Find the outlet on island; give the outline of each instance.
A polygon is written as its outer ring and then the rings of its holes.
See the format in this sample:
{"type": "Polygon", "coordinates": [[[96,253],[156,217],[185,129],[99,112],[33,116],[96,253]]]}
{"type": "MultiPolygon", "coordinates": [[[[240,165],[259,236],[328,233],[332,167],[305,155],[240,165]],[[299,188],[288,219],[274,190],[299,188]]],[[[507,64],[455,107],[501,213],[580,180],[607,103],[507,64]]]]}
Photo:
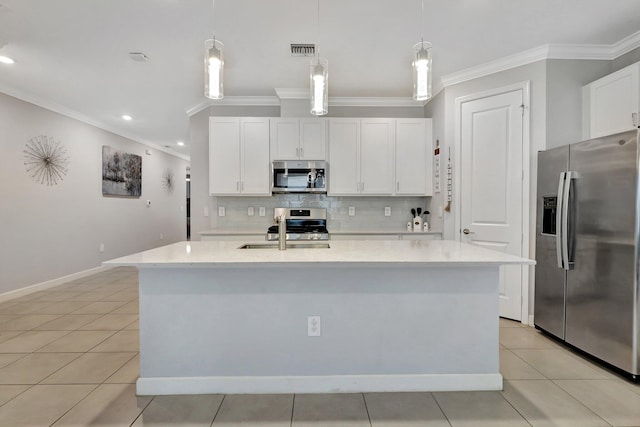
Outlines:
{"type": "Polygon", "coordinates": [[[355,207],[351,206],[348,209],[348,215],[351,216],[355,216],[355,207]]]}
{"type": "Polygon", "coordinates": [[[320,316],[308,316],[308,336],[311,337],[317,337],[321,336],[321,320],[320,316]]]}

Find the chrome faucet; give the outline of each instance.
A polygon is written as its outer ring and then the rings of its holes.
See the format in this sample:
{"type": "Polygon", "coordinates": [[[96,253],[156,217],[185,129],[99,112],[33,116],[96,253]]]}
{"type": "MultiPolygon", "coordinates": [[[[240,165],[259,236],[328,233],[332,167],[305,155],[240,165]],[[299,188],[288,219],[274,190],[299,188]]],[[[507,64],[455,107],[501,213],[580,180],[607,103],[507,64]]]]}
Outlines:
{"type": "Polygon", "coordinates": [[[278,249],[281,250],[286,250],[286,213],[284,213],[279,217],[278,236],[278,249]]]}

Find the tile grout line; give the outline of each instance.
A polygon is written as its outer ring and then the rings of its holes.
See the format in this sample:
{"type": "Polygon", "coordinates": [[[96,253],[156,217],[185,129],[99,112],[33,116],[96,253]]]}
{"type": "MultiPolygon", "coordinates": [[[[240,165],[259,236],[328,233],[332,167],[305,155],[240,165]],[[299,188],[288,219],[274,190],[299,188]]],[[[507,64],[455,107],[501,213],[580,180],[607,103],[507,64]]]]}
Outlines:
{"type": "Polygon", "coordinates": [[[445,418],[447,422],[450,426],[454,426],[453,425],[451,421],[442,407],[437,398],[434,392],[430,392],[429,394],[430,394],[438,407],[442,414],[445,418]]]}
{"type": "Polygon", "coordinates": [[[293,427],[294,414],[295,410],[295,403],[296,393],[293,393],[292,398],[292,405],[290,421],[290,427],[293,427]]]}
{"type": "MultiPolygon", "coordinates": [[[[99,387],[99,384],[93,384],[95,387],[88,392],[85,396],[73,405],[68,409],[61,415],[52,422],[54,423],[49,424],[50,427],[54,425],[56,423],[69,412],[83,401],[99,387]]],[[[92,385],[90,384],[82,384],[85,385],[92,385]]]]}
{"type": "Polygon", "coordinates": [[[210,427],[214,425],[213,424],[221,409],[224,401],[227,395],[228,394],[224,394],[222,399],[217,409],[211,422],[210,427]]]}
{"type": "Polygon", "coordinates": [[[365,396],[365,395],[364,391],[363,393],[360,393],[362,397],[364,405],[365,405],[365,411],[366,411],[369,423],[369,426],[372,427],[371,417],[369,412],[368,407],[365,396]]]}
{"type": "MultiPolygon", "coordinates": [[[[533,425],[525,416],[525,415],[518,410],[511,401],[509,401],[504,394],[504,380],[503,382],[503,389],[499,391],[499,393],[503,400],[516,411],[529,426],[533,426],[533,425]]],[[[528,381],[542,381],[540,380],[525,380],[528,381]]]]}
{"type": "Polygon", "coordinates": [[[507,348],[506,350],[513,354],[515,357],[519,359],[528,366],[536,372],[540,374],[543,378],[548,379],[550,379],[532,365],[518,355],[510,349],[507,348]]]}
{"type": "MultiPolygon", "coordinates": [[[[586,409],[605,422],[611,426],[613,425],[580,400],[576,397],[559,385],[556,381],[563,381],[561,380],[556,380],[550,379],[551,382],[563,392],[567,394],[571,398],[577,402],[586,409]]],[[[574,379],[573,381],[593,381],[590,379],[574,379]]]]}
{"type": "Polygon", "coordinates": [[[138,414],[130,424],[129,427],[131,427],[142,415],[147,408],[151,403],[157,396],[154,395],[144,407],[138,414]]]}

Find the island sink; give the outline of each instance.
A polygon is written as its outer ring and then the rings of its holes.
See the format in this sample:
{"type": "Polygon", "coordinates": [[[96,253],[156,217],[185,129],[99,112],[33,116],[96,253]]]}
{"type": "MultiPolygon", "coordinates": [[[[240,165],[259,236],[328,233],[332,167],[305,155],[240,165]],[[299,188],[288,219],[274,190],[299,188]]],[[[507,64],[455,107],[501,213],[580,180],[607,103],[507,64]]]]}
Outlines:
{"type": "MultiPolygon", "coordinates": [[[[287,242],[287,249],[329,249],[330,247],[329,243],[308,243],[304,242],[294,243],[287,242]]],[[[248,244],[244,244],[237,249],[278,249],[278,243],[250,243],[248,244]]]]}

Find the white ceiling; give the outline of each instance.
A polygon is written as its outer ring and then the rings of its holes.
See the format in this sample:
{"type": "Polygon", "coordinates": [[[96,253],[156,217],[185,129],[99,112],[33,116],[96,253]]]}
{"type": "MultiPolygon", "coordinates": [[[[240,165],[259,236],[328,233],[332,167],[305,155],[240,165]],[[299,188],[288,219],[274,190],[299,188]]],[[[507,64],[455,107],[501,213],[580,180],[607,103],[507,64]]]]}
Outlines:
{"type": "Polygon", "coordinates": [[[411,97],[411,49],[424,32],[424,39],[433,43],[435,86],[443,76],[550,43],[593,44],[611,45],[640,30],[640,0],[425,0],[424,23],[420,17],[420,0],[320,0],[320,29],[317,33],[317,0],[217,0],[213,11],[213,0],[0,0],[0,54],[12,57],[17,62],[9,67],[0,63],[0,91],[66,113],[133,139],[171,148],[180,153],[189,154],[187,110],[203,102],[203,41],[215,34],[225,45],[225,99],[240,96],[275,96],[274,88],[308,88],[309,59],[290,57],[289,43],[319,43],[321,55],[329,60],[329,97],[411,97]],[[144,52],[149,58],[149,62],[132,62],[127,53],[144,52]],[[131,122],[121,121],[122,113],[134,116],[131,122]],[[184,148],[176,147],[178,139],[188,143],[184,148]]]}

